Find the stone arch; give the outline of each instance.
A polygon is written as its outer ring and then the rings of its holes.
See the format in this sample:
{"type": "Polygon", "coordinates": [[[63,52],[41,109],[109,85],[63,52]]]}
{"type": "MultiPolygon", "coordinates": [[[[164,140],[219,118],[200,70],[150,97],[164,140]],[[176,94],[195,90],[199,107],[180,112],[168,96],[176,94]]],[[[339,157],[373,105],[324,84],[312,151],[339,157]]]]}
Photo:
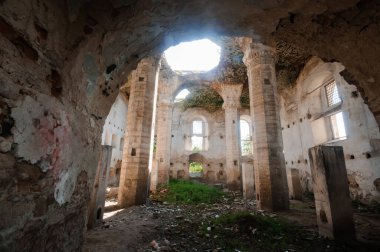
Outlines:
{"type": "Polygon", "coordinates": [[[202,155],[198,153],[193,153],[189,155],[189,163],[188,161],[189,167],[189,177],[192,178],[199,178],[203,177],[205,171],[206,161],[203,155],[202,155]],[[192,163],[196,163],[201,165],[202,167],[202,171],[193,173],[190,171],[190,167],[192,163]]]}
{"type": "Polygon", "coordinates": [[[194,81],[186,81],[184,82],[178,82],[177,81],[176,86],[173,87],[172,95],[171,96],[173,100],[178,94],[180,92],[185,89],[186,89],[197,86],[208,86],[208,84],[204,82],[194,81]]]}
{"type": "MultiPolygon", "coordinates": [[[[380,90],[372,87],[380,78],[378,55],[374,53],[379,51],[378,23],[367,25],[370,12],[378,7],[377,1],[345,1],[339,4],[307,2],[310,11],[301,16],[287,13],[303,13],[303,5],[289,5],[279,1],[228,1],[210,1],[206,7],[201,0],[189,5],[179,5],[175,0],[166,7],[155,6],[155,2],[141,4],[141,1],[124,1],[126,6],[119,1],[109,4],[80,1],[73,9],[62,1],[46,1],[42,4],[21,0],[22,8],[14,8],[14,1],[2,1],[1,21],[7,32],[2,34],[2,48],[12,48],[3,52],[4,62],[8,62],[12,72],[2,71],[1,80],[6,85],[1,87],[1,105],[6,117],[11,118],[8,128],[23,129],[27,125],[37,125],[45,118],[57,127],[41,124],[35,128],[13,133],[17,148],[5,152],[8,160],[17,159],[17,164],[30,164],[43,171],[52,173],[42,178],[44,184],[49,184],[57,197],[47,209],[49,214],[59,206],[65,214],[56,223],[64,223],[65,217],[70,215],[72,220],[83,219],[84,212],[72,212],[73,209],[85,209],[89,194],[88,190],[94,182],[94,173],[100,149],[101,127],[121,84],[125,83],[128,75],[138,61],[152,53],[160,53],[163,49],[181,41],[217,35],[244,35],[269,44],[273,38],[289,43],[310,55],[317,55],[327,60],[338,60],[348,68],[345,77],[352,77],[379,124],[380,120],[380,90]],[[36,31],[20,17],[27,13],[47,28],[36,31]],[[338,26],[327,26],[318,19],[342,24],[338,26]],[[40,135],[42,130],[55,132],[53,136],[40,135]],[[348,16],[353,17],[349,23],[343,20],[348,16]],[[13,43],[15,36],[21,43],[13,43]],[[352,15],[359,10],[362,15],[352,15]],[[83,155],[67,155],[77,152],[83,155]],[[103,5],[100,13],[98,3],[103,5]],[[55,153],[49,157],[45,153],[55,153]],[[183,18],[175,19],[180,14],[183,18]],[[314,31],[320,32],[315,37],[314,31]],[[51,11],[64,9],[68,11],[51,11]],[[145,26],[139,21],[144,20],[145,26]]],[[[71,244],[61,239],[55,246],[69,250],[79,250],[83,238],[80,234],[71,244]]],[[[25,223],[10,223],[11,231],[4,239],[17,250],[19,245],[14,241],[15,234],[25,223]]],[[[47,224],[41,224],[38,228],[43,231],[54,227],[47,224]]],[[[38,237],[34,244],[43,244],[44,237],[38,237]]],[[[21,208],[13,206],[7,209],[19,212],[21,208]]],[[[24,250],[31,250],[31,244],[25,244],[24,250]]],[[[74,227],[83,230],[84,224],[79,224],[74,227]]],[[[22,209],[24,216],[32,216],[32,212],[27,213],[22,209]]]]}
{"type": "Polygon", "coordinates": [[[204,163],[205,161],[205,159],[203,155],[199,153],[193,153],[189,155],[189,163],[195,162],[204,163]]]}

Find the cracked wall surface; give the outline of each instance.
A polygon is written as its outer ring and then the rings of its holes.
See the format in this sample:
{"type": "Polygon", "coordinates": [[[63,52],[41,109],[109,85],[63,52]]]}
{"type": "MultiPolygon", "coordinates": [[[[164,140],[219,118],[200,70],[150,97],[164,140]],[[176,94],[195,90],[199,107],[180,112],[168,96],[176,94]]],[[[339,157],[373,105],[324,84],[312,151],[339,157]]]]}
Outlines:
{"type": "Polygon", "coordinates": [[[0,118],[1,125],[0,142],[1,171],[0,175],[1,249],[11,251],[34,250],[79,250],[83,241],[86,207],[89,191],[92,187],[101,143],[101,128],[121,85],[125,83],[130,72],[142,58],[161,52],[168,47],[182,41],[205,37],[232,36],[248,36],[259,42],[272,45],[277,41],[283,41],[297,48],[306,55],[317,56],[327,61],[338,61],[347,68],[346,75],[351,77],[376,120],[380,123],[380,90],[377,86],[380,78],[378,57],[380,53],[379,30],[379,1],[344,0],[337,2],[321,2],[309,0],[254,1],[236,0],[209,1],[206,6],[202,0],[188,1],[151,1],[147,0],[131,1],[89,1],[27,0],[14,1],[2,0],[0,4],[0,118]]]}

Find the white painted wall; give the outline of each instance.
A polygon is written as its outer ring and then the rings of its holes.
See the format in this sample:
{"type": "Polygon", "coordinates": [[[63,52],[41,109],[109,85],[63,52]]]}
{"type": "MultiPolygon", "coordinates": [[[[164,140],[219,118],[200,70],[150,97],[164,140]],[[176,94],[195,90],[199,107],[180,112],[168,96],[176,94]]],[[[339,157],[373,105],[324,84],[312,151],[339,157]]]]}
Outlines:
{"type": "MultiPolygon", "coordinates": [[[[181,108],[177,103],[173,109],[171,148],[171,162],[170,173],[172,177],[176,178],[178,173],[182,172],[188,176],[189,156],[196,152],[191,151],[191,143],[190,139],[191,131],[191,122],[195,119],[200,119],[204,120],[206,127],[205,142],[206,149],[199,152],[205,159],[204,167],[204,177],[211,181],[220,182],[225,182],[225,162],[226,157],[225,134],[225,121],[224,109],[213,113],[210,113],[203,109],[197,108],[190,108],[183,112],[181,108]],[[218,176],[220,171],[223,175],[218,176]],[[210,177],[205,176],[208,173],[210,177]]],[[[240,115],[249,115],[249,110],[245,109],[240,109],[240,115]]]]}
{"type": "Polygon", "coordinates": [[[300,170],[301,182],[304,190],[312,190],[308,153],[308,149],[317,145],[326,145],[343,146],[348,176],[350,183],[351,197],[368,202],[372,200],[380,201],[380,194],[376,189],[373,183],[376,178],[380,178],[380,159],[379,150],[375,150],[371,145],[371,141],[380,139],[380,133],[374,117],[363,100],[361,96],[353,97],[352,92],[356,91],[356,87],[347,83],[339,74],[345,67],[338,63],[325,63],[317,58],[312,58],[307,64],[301,73],[294,88],[283,93],[280,99],[281,108],[280,112],[284,145],[284,149],[290,194],[293,195],[290,174],[290,168],[296,168],[300,170]],[[327,116],[322,116],[327,110],[323,83],[331,76],[335,79],[342,102],[341,107],[348,139],[336,141],[332,141],[332,133],[327,116]],[[371,157],[367,158],[366,153],[370,153],[371,157]]]}
{"type": "Polygon", "coordinates": [[[128,106],[128,102],[126,98],[121,94],[119,94],[116,99],[105,121],[102,134],[102,145],[110,145],[113,147],[111,160],[110,171],[109,184],[116,183],[115,172],[115,167],[118,161],[120,162],[122,159],[123,148],[123,144],[126,132],[126,127],[128,106]]]}

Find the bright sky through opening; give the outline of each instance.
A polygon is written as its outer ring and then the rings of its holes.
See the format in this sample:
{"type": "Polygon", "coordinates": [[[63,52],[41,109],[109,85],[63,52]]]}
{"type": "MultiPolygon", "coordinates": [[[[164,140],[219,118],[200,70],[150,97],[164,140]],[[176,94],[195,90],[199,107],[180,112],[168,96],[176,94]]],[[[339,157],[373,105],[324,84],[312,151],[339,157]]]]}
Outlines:
{"type": "Polygon", "coordinates": [[[179,92],[177,96],[175,98],[175,102],[178,102],[184,100],[190,92],[189,93],[188,89],[183,89],[183,90],[179,92]]]}
{"type": "Polygon", "coordinates": [[[184,42],[179,44],[179,45],[168,48],[164,53],[164,54],[169,65],[174,71],[184,71],[205,72],[210,70],[219,65],[221,48],[218,45],[207,39],[203,39],[190,42],[184,42]]]}
{"type": "Polygon", "coordinates": [[[250,133],[249,126],[248,122],[247,122],[244,120],[240,120],[240,130],[241,140],[250,140],[250,133]]]}

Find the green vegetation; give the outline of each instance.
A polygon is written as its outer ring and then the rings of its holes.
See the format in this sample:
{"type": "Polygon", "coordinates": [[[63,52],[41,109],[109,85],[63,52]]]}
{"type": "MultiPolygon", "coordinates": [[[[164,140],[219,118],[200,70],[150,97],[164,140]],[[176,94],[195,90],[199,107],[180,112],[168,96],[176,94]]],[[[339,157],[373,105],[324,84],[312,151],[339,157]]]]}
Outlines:
{"type": "Polygon", "coordinates": [[[165,193],[157,196],[157,199],[161,201],[165,201],[170,203],[183,204],[213,203],[218,201],[223,197],[223,192],[219,189],[206,185],[189,181],[171,179],[169,183],[162,188],[158,190],[165,193]]]}
{"type": "Polygon", "coordinates": [[[198,162],[192,162],[191,164],[190,162],[189,172],[202,172],[203,170],[202,164],[198,162]]]}
{"type": "Polygon", "coordinates": [[[300,242],[297,238],[301,233],[300,229],[295,226],[289,224],[284,220],[255,213],[245,212],[235,212],[226,214],[214,219],[209,224],[205,223],[202,227],[202,233],[210,237],[213,237],[216,245],[224,249],[223,251],[236,251],[236,249],[242,251],[252,251],[252,247],[256,249],[253,251],[286,251],[292,247],[291,243],[296,244],[300,242]]]}
{"type": "Polygon", "coordinates": [[[223,102],[223,100],[221,96],[214,90],[211,87],[207,86],[201,86],[197,85],[195,86],[190,87],[187,89],[191,92],[190,93],[182,102],[182,106],[183,110],[190,108],[198,107],[203,108],[210,112],[214,112],[222,108],[223,102]]]}
{"type": "MultiPolygon", "coordinates": [[[[195,107],[203,108],[212,113],[222,109],[223,99],[215,90],[208,86],[200,86],[195,84],[194,86],[187,87],[190,93],[181,103],[182,108],[184,111],[189,108],[197,108],[195,107]]],[[[243,88],[241,98],[241,106],[244,108],[250,108],[249,96],[249,92],[248,85],[244,85],[243,88]]]]}
{"type": "Polygon", "coordinates": [[[249,139],[247,140],[243,140],[241,141],[241,145],[242,155],[247,155],[252,154],[251,145],[251,140],[249,139]]]}
{"type": "Polygon", "coordinates": [[[196,147],[193,147],[192,151],[195,152],[199,152],[202,150],[200,148],[195,146],[196,147]]]}

